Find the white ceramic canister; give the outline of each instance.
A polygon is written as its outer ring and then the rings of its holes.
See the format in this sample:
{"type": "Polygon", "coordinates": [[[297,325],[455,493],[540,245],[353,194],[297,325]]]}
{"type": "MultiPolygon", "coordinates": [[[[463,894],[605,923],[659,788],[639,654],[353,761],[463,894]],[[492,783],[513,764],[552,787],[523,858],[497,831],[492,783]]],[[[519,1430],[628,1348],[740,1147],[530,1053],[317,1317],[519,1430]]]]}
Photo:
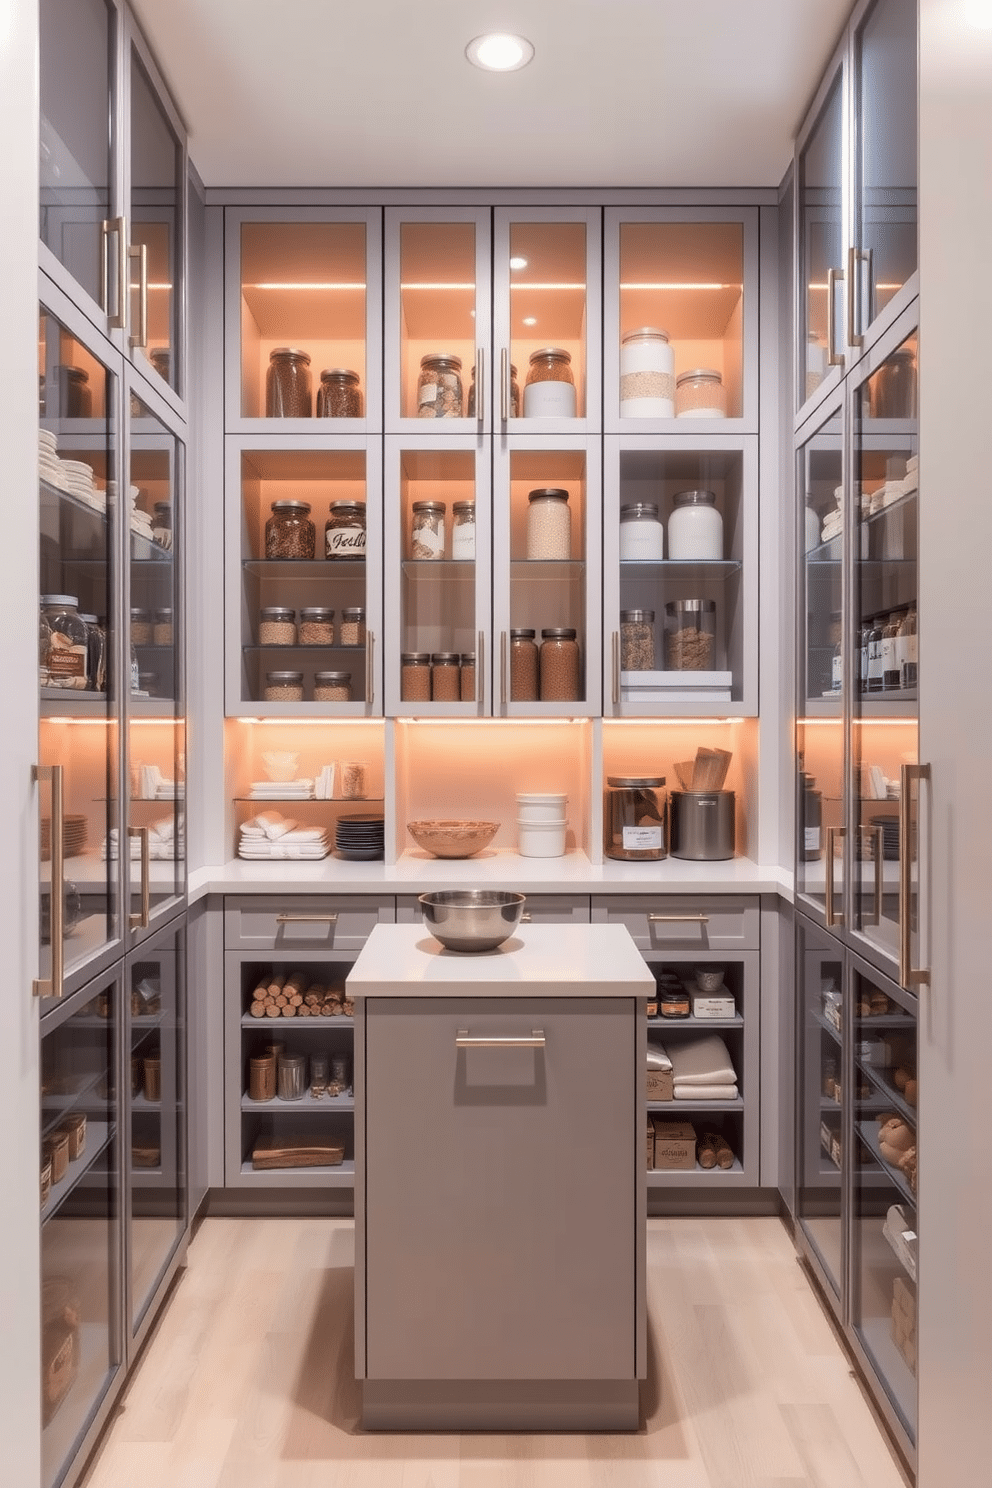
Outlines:
{"type": "Polygon", "coordinates": [[[664,557],[664,525],[660,519],[658,506],[653,503],[629,503],[620,507],[619,552],[620,561],[639,562],[661,561],[664,557]]]}
{"type": "Polygon", "coordinates": [[[688,490],[674,494],[674,509],[668,522],[668,537],[669,559],[674,560],[714,561],[723,559],[723,523],[721,513],[717,510],[715,493],[707,490],[688,490]]]}
{"type": "Polygon", "coordinates": [[[523,821],[518,819],[518,851],[521,856],[532,857],[555,857],[564,855],[568,821],[552,822],[539,822],[523,821]]]}
{"type": "Polygon", "coordinates": [[[550,825],[561,825],[565,823],[566,817],[567,793],[517,793],[518,823],[550,825]]]}
{"type": "Polygon", "coordinates": [[[622,417],[647,418],[675,418],[675,359],[667,331],[656,327],[642,327],[631,331],[622,337],[620,352],[620,413],[622,417]]]}

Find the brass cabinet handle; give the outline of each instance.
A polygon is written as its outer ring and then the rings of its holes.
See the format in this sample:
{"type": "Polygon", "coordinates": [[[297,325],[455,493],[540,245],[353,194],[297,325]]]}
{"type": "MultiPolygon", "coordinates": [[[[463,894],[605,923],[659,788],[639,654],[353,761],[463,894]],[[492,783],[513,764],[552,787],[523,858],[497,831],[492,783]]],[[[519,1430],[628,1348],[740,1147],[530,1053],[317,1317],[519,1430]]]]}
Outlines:
{"type": "Polygon", "coordinates": [[[708,924],[711,917],[707,914],[671,914],[649,913],[647,917],[649,923],[685,923],[708,924]]]}
{"type": "Polygon", "coordinates": [[[484,347],[477,348],[475,381],[476,389],[476,417],[479,424],[484,424],[485,414],[485,360],[484,347]]]}
{"type": "Polygon", "coordinates": [[[318,923],[336,925],[338,920],[338,912],[330,912],[328,913],[280,913],[275,916],[277,924],[300,923],[318,923]]]}
{"type": "Polygon", "coordinates": [[[484,678],[485,634],[483,630],[479,630],[478,634],[476,664],[476,701],[480,704],[484,702],[484,678]]]}
{"type": "Polygon", "coordinates": [[[505,424],[508,420],[509,394],[509,351],[504,347],[501,351],[501,396],[500,400],[501,408],[501,421],[505,424]]]}
{"type": "Polygon", "coordinates": [[[620,660],[619,631],[614,631],[611,635],[612,669],[612,701],[615,707],[620,705],[620,684],[619,680],[620,660]]]}
{"type": "MultiPolygon", "coordinates": [[[[912,855],[910,849],[911,814],[910,807],[910,785],[925,782],[929,785],[931,780],[931,766],[927,764],[903,764],[900,771],[899,829],[899,981],[901,986],[911,989],[930,984],[931,976],[930,967],[914,967],[912,959],[912,941],[910,915],[912,855]]],[[[923,875],[921,870],[918,881],[918,903],[923,905],[923,875]]]]}
{"type": "Polygon", "coordinates": [[[373,663],[375,640],[374,632],[367,630],[366,641],[366,707],[371,707],[374,702],[374,667],[373,663]]]}
{"type": "Polygon", "coordinates": [[[64,939],[64,766],[34,766],[33,779],[37,782],[51,782],[50,861],[51,865],[50,886],[49,934],[51,957],[51,974],[49,979],[34,978],[32,990],[34,996],[61,999],[64,992],[65,951],[64,939]]]}
{"type": "Polygon", "coordinates": [[[864,335],[858,328],[859,324],[870,323],[872,306],[873,252],[852,247],[848,249],[847,292],[847,341],[850,346],[860,348],[864,346],[864,335]],[[861,281],[857,271],[859,263],[864,263],[867,267],[868,292],[867,297],[867,314],[865,314],[860,291],[861,281]]]}
{"type": "Polygon", "coordinates": [[[864,837],[873,843],[874,880],[874,913],[872,917],[866,917],[863,923],[876,926],[880,925],[883,888],[883,832],[881,826],[873,826],[861,825],[860,830],[864,837]]]}
{"type": "Polygon", "coordinates": [[[127,310],[127,291],[128,253],[126,227],[126,218],[104,219],[101,224],[101,304],[108,317],[108,326],[113,329],[122,329],[126,326],[127,310]],[[112,232],[117,237],[118,269],[116,308],[112,315],[109,308],[109,237],[112,232]]]}
{"type": "Polygon", "coordinates": [[[844,356],[836,351],[834,334],[836,314],[836,284],[838,279],[843,280],[845,272],[841,269],[830,267],[827,273],[828,356],[827,360],[829,365],[844,365],[844,356]]]}
{"type": "Polygon", "coordinates": [[[150,886],[150,830],[147,826],[127,826],[128,839],[137,837],[140,843],[141,893],[141,911],[131,913],[129,917],[130,929],[147,928],[150,922],[151,895],[150,886]]]}
{"type": "Polygon", "coordinates": [[[847,835],[847,827],[828,827],[826,839],[826,872],[825,895],[825,913],[827,926],[832,926],[843,922],[843,913],[839,914],[835,911],[834,896],[834,846],[835,840],[843,840],[847,835]]]}
{"type": "Polygon", "coordinates": [[[148,343],[148,277],[147,244],[129,247],[127,253],[128,259],[138,262],[138,274],[139,298],[137,335],[132,337],[132,344],[137,347],[146,348],[148,343]]]}
{"type": "Polygon", "coordinates": [[[507,701],[507,631],[501,631],[500,636],[500,695],[501,705],[504,709],[507,701]]]}
{"type": "Polygon", "coordinates": [[[540,1029],[533,1029],[530,1035],[508,1036],[472,1036],[467,1029],[460,1029],[456,1031],[455,1048],[544,1048],[546,1044],[545,1032],[540,1029]]]}

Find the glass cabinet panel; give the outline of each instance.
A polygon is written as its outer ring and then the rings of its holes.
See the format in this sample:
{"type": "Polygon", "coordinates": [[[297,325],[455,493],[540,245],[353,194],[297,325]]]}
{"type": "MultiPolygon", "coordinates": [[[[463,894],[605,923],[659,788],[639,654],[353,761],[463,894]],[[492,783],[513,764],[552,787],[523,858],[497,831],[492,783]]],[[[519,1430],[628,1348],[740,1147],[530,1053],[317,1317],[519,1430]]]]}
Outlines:
{"type": "Polygon", "coordinates": [[[833,325],[829,324],[831,274],[842,281],[845,263],[844,182],[844,75],[839,68],[819,115],[798,157],[799,177],[800,284],[798,298],[800,336],[798,405],[805,403],[830,374],[829,349],[843,347],[843,283],[838,284],[833,325]]]}
{"type": "Polygon", "coordinates": [[[853,414],[854,489],[857,501],[853,592],[856,645],[861,657],[859,684],[853,689],[852,780],[856,824],[853,929],[894,960],[898,958],[898,937],[902,914],[907,913],[916,932],[917,886],[915,799],[904,804],[911,818],[909,842],[901,842],[900,812],[905,768],[918,761],[917,620],[918,580],[918,422],[916,417],[917,339],[915,332],[903,342],[854,393],[853,414]],[[906,901],[900,909],[900,870],[906,901]]]}
{"type": "Polygon", "coordinates": [[[130,50],[130,176],[129,223],[131,246],[131,302],[129,320],[132,347],[142,352],[148,367],[179,393],[184,392],[177,380],[179,349],[178,331],[181,301],[181,221],[184,186],[184,153],[182,144],[134,43],[130,50]]]}
{"type": "Polygon", "coordinates": [[[506,225],[507,264],[497,269],[500,280],[505,273],[509,299],[508,356],[501,351],[501,366],[493,369],[494,392],[500,401],[497,416],[503,424],[516,419],[585,419],[589,407],[588,310],[588,229],[585,221],[510,221],[506,225]]]}
{"type": "Polygon", "coordinates": [[[839,923],[844,819],[843,568],[844,491],[843,418],[838,410],[798,450],[796,488],[801,507],[797,528],[802,542],[799,570],[800,682],[797,722],[799,769],[797,812],[797,891],[822,911],[828,912],[828,882],[830,891],[829,923],[839,923]]]}
{"type": "Polygon", "coordinates": [[[185,1026],[183,941],[181,932],[164,937],[160,947],[150,944],[128,962],[128,1008],[126,1014],[129,1093],[129,1241],[128,1245],[130,1326],[135,1333],[160,1280],[186,1229],[185,1083],[185,1026]]]}
{"type": "Polygon", "coordinates": [[[41,979],[51,978],[52,864],[62,861],[63,943],[66,976],[77,975],[91,958],[120,936],[116,857],[120,702],[114,664],[118,641],[117,588],[117,380],[53,314],[42,311],[39,324],[39,499],[40,517],[39,592],[40,764],[63,769],[64,789],[62,816],[53,823],[51,786],[41,781],[41,979]]]}
{"type": "Polygon", "coordinates": [[[482,214],[468,214],[460,220],[392,220],[393,252],[387,261],[387,304],[391,297],[396,309],[389,333],[397,338],[387,365],[387,393],[390,427],[402,427],[407,420],[420,420],[425,434],[439,428],[467,430],[486,419],[485,398],[477,398],[473,389],[477,365],[485,377],[484,361],[476,352],[489,350],[490,285],[488,273],[480,280],[480,265],[488,262],[488,241],[482,242],[482,214]]]}
{"type": "Polygon", "coordinates": [[[47,1020],[41,1036],[41,1241],[42,1484],[59,1483],[122,1360],[120,1296],[121,1215],[118,1148],[119,1122],[117,1044],[120,1014],[120,982],[115,979],[90,988],[47,1020]]]}
{"type": "Polygon", "coordinates": [[[852,982],[854,1005],[854,1133],[851,1322],[911,1438],[915,1438],[917,1413],[916,1365],[917,1349],[917,1050],[916,1013],[912,998],[899,994],[891,983],[854,968],[852,982]]]}
{"type": "Polygon", "coordinates": [[[183,893],[185,881],[185,721],[181,671],[181,594],[177,555],[181,552],[180,447],[178,439],[132,389],[129,422],[129,624],[128,633],[129,687],[127,825],[131,923],[133,927],[183,893]]]}
{"type": "Polygon", "coordinates": [[[797,985],[799,993],[798,1026],[800,1038],[797,1217],[835,1294],[840,1297],[843,1283],[842,1160],[845,1116],[843,1100],[843,1020],[844,972],[841,948],[808,922],[797,920],[797,985]]]}
{"type": "MultiPolygon", "coordinates": [[[[108,0],[40,0],[40,238],[90,298],[105,311],[104,265],[109,275],[117,257],[104,236],[104,223],[115,215],[115,201],[112,126],[117,13],[108,0]]],[[[115,280],[113,286],[114,300],[119,290],[115,280]]]]}

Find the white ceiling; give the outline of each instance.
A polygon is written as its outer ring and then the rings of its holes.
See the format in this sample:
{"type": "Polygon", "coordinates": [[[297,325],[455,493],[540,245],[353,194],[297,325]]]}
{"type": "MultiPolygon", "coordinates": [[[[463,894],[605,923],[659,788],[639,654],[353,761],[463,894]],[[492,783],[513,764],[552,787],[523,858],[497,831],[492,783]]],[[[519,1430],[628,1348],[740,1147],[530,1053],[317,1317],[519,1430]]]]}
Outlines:
{"type": "Polygon", "coordinates": [[[207,186],[526,187],[565,186],[777,186],[788,166],[794,133],[851,5],[846,0],[380,0],[134,0],[136,10],[190,131],[191,156],[207,186]],[[463,49],[475,35],[492,30],[518,31],[534,42],[536,58],[520,73],[484,73],[468,64],[463,49]]]}

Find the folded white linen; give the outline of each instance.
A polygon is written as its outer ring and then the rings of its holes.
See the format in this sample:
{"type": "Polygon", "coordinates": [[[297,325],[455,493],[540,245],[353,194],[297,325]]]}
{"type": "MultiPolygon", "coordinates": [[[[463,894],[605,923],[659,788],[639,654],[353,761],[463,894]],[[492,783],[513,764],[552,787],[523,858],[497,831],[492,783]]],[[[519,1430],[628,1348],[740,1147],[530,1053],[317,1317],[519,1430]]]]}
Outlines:
{"type": "Polygon", "coordinates": [[[705,1101],[734,1100],[738,1098],[738,1088],[736,1084],[697,1085],[681,1083],[674,1083],[674,1099],[679,1100],[705,1101]]]}
{"type": "Polygon", "coordinates": [[[244,834],[251,836],[257,836],[261,835],[271,840],[277,840],[296,828],[297,824],[295,819],[281,816],[278,812],[271,811],[259,813],[244,824],[241,829],[244,834]]]}
{"type": "Polygon", "coordinates": [[[243,844],[239,849],[239,857],[251,860],[273,860],[280,859],[319,860],[328,856],[328,845],[312,844],[288,844],[280,842],[268,844],[267,850],[258,850],[243,844]]]}
{"type": "Polygon", "coordinates": [[[716,1034],[708,1034],[671,1045],[670,1052],[675,1083],[700,1086],[731,1085],[736,1083],[736,1073],[723,1038],[716,1034]]]}
{"type": "Polygon", "coordinates": [[[660,1069],[666,1071],[672,1071],[672,1061],[665,1048],[660,1044],[649,1039],[647,1047],[647,1068],[652,1069],[660,1069]]]}
{"type": "Polygon", "coordinates": [[[268,780],[250,782],[250,789],[253,795],[297,796],[308,797],[313,789],[313,779],[298,779],[282,783],[268,780]]]}

